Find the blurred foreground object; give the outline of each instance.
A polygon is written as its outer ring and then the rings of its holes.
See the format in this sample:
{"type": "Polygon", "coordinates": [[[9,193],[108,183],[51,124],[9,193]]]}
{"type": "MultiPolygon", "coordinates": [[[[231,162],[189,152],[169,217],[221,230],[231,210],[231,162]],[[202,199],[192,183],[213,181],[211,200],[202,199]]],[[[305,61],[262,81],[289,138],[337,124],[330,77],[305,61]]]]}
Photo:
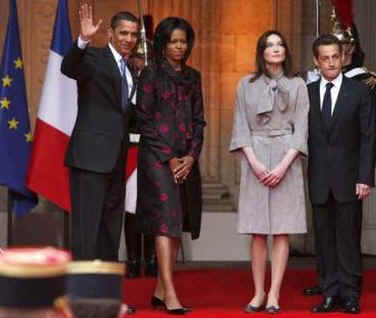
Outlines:
{"type": "Polygon", "coordinates": [[[75,318],[86,318],[90,317],[107,318],[115,318],[119,315],[122,297],[123,278],[125,273],[125,268],[124,264],[112,262],[105,262],[98,260],[92,261],[80,261],[72,262],[69,266],[67,284],[67,292],[75,318]]]}
{"type": "Polygon", "coordinates": [[[65,318],[71,318],[72,316],[70,309],[65,297],[65,281],[67,270],[67,265],[71,259],[71,255],[65,251],[50,247],[43,248],[12,248],[3,250],[0,256],[0,317],[16,318],[48,318],[52,317],[65,318]]]}

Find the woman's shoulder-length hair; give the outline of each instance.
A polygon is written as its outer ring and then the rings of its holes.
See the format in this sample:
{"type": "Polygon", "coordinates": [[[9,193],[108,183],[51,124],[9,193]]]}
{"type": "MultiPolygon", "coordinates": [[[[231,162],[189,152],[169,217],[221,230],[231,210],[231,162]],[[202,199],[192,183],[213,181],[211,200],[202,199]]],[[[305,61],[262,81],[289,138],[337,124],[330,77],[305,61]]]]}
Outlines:
{"type": "Polygon", "coordinates": [[[155,57],[156,63],[161,63],[164,58],[164,53],[167,43],[170,41],[173,31],[177,29],[185,31],[187,39],[187,50],[184,56],[183,60],[184,64],[189,57],[193,48],[195,39],[195,34],[193,29],[189,22],[182,18],[178,17],[167,17],[160,22],[156,28],[153,40],[153,46],[155,57]]]}

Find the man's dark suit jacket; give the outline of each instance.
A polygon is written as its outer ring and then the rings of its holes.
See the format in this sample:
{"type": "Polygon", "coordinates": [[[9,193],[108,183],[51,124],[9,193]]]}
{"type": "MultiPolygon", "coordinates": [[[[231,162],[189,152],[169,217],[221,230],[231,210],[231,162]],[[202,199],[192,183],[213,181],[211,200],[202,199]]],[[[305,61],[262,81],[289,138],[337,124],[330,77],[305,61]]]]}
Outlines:
{"type": "Polygon", "coordinates": [[[374,186],[374,149],[375,112],[371,102],[370,92],[366,85],[360,82],[344,77],[342,82],[329,129],[327,129],[321,117],[319,85],[320,81],[309,84],[308,89],[310,101],[309,122],[309,135],[308,139],[309,151],[308,171],[310,199],[313,204],[325,204],[331,191],[337,202],[348,202],[356,200],[355,189],[356,182],[374,186]]]}
{"type": "MultiPolygon", "coordinates": [[[[73,48],[65,57],[61,66],[62,73],[77,81],[78,91],[78,111],[76,123],[72,133],[65,160],[65,164],[70,167],[78,168],[100,173],[108,173],[112,171],[121,150],[122,141],[128,137],[128,127],[133,107],[128,105],[127,111],[123,112],[121,104],[121,76],[119,68],[109,47],[99,48],[88,48],[81,50],[75,43],[73,48]]],[[[134,88],[136,84],[134,79],[134,88]]]]}

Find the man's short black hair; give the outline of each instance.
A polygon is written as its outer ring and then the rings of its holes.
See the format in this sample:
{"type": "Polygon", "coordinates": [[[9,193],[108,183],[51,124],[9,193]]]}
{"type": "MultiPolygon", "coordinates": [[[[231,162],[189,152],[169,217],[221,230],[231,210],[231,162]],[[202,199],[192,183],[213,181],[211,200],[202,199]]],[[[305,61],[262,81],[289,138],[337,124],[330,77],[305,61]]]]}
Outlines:
{"type": "Polygon", "coordinates": [[[121,20],[124,20],[136,23],[139,25],[139,20],[136,16],[131,13],[127,11],[121,11],[114,15],[111,19],[111,27],[114,31],[115,30],[121,20]]]}
{"type": "Polygon", "coordinates": [[[342,51],[343,51],[341,43],[338,38],[331,34],[324,34],[320,36],[314,41],[312,48],[314,57],[317,59],[319,54],[319,46],[326,45],[337,45],[339,49],[339,51],[342,55],[342,51]]]}

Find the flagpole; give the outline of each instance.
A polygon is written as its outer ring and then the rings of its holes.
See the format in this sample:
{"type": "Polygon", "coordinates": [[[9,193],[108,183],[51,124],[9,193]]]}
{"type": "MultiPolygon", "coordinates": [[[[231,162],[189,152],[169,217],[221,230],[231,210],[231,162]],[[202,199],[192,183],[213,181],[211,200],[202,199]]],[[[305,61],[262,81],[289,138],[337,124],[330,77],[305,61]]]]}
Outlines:
{"type": "Polygon", "coordinates": [[[320,0],[315,0],[316,17],[316,37],[317,39],[320,35],[320,0]]]}

